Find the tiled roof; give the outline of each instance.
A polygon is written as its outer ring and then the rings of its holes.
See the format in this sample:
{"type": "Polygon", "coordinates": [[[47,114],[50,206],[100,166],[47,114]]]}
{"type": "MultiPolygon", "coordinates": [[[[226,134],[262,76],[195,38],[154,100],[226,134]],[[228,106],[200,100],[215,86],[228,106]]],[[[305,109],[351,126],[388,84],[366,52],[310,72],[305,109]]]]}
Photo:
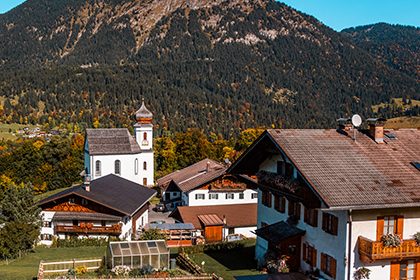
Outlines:
{"type": "Polygon", "coordinates": [[[86,191],[83,185],[73,187],[51,196],[37,203],[41,206],[58,199],[74,194],[95,202],[104,206],[115,210],[127,215],[131,215],[143,205],[151,199],[156,193],[156,191],[143,186],[113,174],[112,174],[93,180],[90,184],[90,192],[86,191]]]}
{"type": "Polygon", "coordinates": [[[89,155],[101,155],[124,154],[137,154],[141,152],[140,148],[133,136],[129,133],[128,129],[124,128],[113,128],[109,129],[86,129],[86,140],[88,144],[89,155]]]}
{"type": "Polygon", "coordinates": [[[180,206],[171,213],[170,216],[181,222],[186,223],[191,223],[198,229],[202,229],[204,225],[200,221],[199,216],[208,215],[216,215],[221,220],[225,219],[228,227],[249,227],[256,226],[257,222],[257,203],[251,204],[240,204],[228,205],[206,206],[180,206]]]}
{"type": "Polygon", "coordinates": [[[168,186],[171,181],[174,181],[179,188],[184,192],[188,192],[189,191],[213,180],[223,175],[227,168],[222,164],[217,162],[210,159],[205,159],[196,163],[185,168],[171,173],[157,180],[159,186],[164,189],[168,186]],[[207,163],[209,163],[209,168],[207,171],[207,163]]]}
{"type": "Polygon", "coordinates": [[[420,172],[410,163],[414,161],[420,161],[420,130],[414,129],[401,129],[387,132],[392,134],[396,137],[392,140],[384,136],[384,144],[378,144],[365,134],[360,132],[356,132],[356,142],[350,137],[334,130],[292,129],[279,130],[269,129],[267,134],[284,152],[329,207],[344,208],[363,208],[398,206],[411,206],[420,205],[420,172]]]}

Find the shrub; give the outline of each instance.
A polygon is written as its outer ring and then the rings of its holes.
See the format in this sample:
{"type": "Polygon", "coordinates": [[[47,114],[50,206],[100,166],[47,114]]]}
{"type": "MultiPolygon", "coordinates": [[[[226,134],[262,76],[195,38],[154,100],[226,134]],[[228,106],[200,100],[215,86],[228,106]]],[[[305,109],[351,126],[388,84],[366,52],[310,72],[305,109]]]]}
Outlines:
{"type": "Polygon", "coordinates": [[[420,232],[418,232],[413,235],[413,236],[416,242],[417,246],[420,246],[420,232]]]}
{"type": "Polygon", "coordinates": [[[365,267],[361,267],[356,270],[353,276],[354,279],[356,280],[369,279],[371,270],[365,267]]]}
{"type": "Polygon", "coordinates": [[[82,275],[88,272],[88,270],[86,266],[77,266],[75,269],[76,276],[77,275],[82,275]]]}
{"type": "Polygon", "coordinates": [[[119,239],[111,237],[107,238],[86,238],[70,237],[72,238],[64,239],[60,239],[54,238],[53,241],[52,247],[78,247],[95,246],[95,247],[108,245],[109,241],[117,240],[119,239]]]}
{"type": "Polygon", "coordinates": [[[233,242],[221,242],[202,245],[197,245],[195,246],[182,248],[183,252],[188,254],[197,253],[216,251],[220,251],[224,252],[225,251],[236,250],[241,249],[245,247],[245,242],[243,241],[237,241],[233,242]]]}
{"type": "Polygon", "coordinates": [[[381,237],[381,241],[385,247],[397,247],[401,246],[401,241],[402,243],[400,236],[392,233],[388,234],[381,237]]]}
{"type": "Polygon", "coordinates": [[[120,266],[115,266],[111,271],[117,276],[119,276],[128,277],[131,271],[131,268],[128,266],[122,265],[118,265],[120,266]]]}

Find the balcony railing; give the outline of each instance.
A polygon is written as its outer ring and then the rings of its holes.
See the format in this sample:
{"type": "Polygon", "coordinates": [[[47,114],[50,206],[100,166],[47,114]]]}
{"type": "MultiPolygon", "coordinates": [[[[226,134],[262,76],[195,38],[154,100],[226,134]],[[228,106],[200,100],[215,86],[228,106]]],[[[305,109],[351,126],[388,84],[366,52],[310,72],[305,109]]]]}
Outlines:
{"type": "Polygon", "coordinates": [[[94,226],[90,224],[87,224],[79,226],[74,226],[56,225],[55,228],[55,232],[58,233],[72,233],[91,234],[99,234],[116,235],[120,235],[121,233],[121,225],[117,224],[110,226],[94,226]]]}
{"type": "Polygon", "coordinates": [[[366,262],[373,262],[379,260],[399,259],[399,260],[407,258],[415,258],[420,257],[420,246],[418,246],[415,240],[402,240],[401,246],[395,247],[384,247],[381,241],[373,241],[365,237],[359,236],[358,241],[358,250],[361,261],[366,262]]]}

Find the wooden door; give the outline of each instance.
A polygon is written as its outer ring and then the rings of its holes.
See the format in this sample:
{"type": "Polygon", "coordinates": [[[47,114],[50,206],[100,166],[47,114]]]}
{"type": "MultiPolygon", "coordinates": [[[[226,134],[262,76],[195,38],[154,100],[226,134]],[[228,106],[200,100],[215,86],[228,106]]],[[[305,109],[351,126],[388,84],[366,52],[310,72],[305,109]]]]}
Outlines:
{"type": "Polygon", "coordinates": [[[208,226],[206,227],[205,228],[205,239],[207,243],[218,242],[222,241],[222,235],[223,227],[221,226],[208,226]]]}
{"type": "Polygon", "coordinates": [[[289,258],[287,262],[288,268],[289,266],[290,271],[299,271],[300,267],[301,253],[301,236],[296,236],[298,237],[293,237],[282,241],[279,245],[276,246],[278,250],[277,253],[279,258],[280,258],[284,255],[288,256],[289,258]]]}

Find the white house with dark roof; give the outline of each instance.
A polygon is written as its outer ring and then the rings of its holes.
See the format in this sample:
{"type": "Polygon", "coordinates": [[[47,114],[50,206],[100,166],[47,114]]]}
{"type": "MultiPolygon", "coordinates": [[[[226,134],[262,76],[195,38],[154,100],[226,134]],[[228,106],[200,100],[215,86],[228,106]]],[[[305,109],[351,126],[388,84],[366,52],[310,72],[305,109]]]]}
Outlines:
{"type": "Polygon", "coordinates": [[[143,102],[141,107],[136,113],[136,118],[137,122],[134,126],[134,138],[127,128],[95,129],[87,129],[84,152],[85,172],[93,180],[100,178],[109,174],[114,174],[139,184],[146,186],[150,186],[154,185],[154,163],[153,140],[153,127],[152,122],[153,114],[148,110],[143,102]]]}
{"type": "Polygon", "coordinates": [[[42,200],[37,204],[41,207],[42,225],[40,235],[40,244],[51,245],[53,236],[60,238],[64,238],[72,236],[96,238],[101,237],[113,236],[128,240],[133,239],[148,222],[149,201],[156,195],[156,191],[145,187],[116,175],[110,174],[78,186],[72,187],[42,200]]]}
{"type": "Polygon", "coordinates": [[[162,200],[167,210],[172,210],[178,206],[193,206],[216,205],[249,204],[257,204],[257,194],[255,181],[247,176],[226,174],[227,166],[209,159],[205,159],[183,169],[175,171],[157,180],[158,185],[162,190],[163,196],[162,200]]]}
{"type": "Polygon", "coordinates": [[[384,120],[368,119],[369,130],[355,130],[347,120],[342,120],[338,129],[294,129],[268,130],[260,136],[227,171],[234,174],[257,175],[259,200],[258,207],[256,258],[262,265],[267,253],[280,257],[285,254],[290,257],[287,264],[295,271],[313,272],[323,279],[350,280],[364,268],[370,269],[370,280],[420,280],[420,242],[413,237],[420,234],[420,130],[414,129],[384,130],[384,120]],[[391,239],[398,240],[392,247],[384,241],[391,239]]]}

